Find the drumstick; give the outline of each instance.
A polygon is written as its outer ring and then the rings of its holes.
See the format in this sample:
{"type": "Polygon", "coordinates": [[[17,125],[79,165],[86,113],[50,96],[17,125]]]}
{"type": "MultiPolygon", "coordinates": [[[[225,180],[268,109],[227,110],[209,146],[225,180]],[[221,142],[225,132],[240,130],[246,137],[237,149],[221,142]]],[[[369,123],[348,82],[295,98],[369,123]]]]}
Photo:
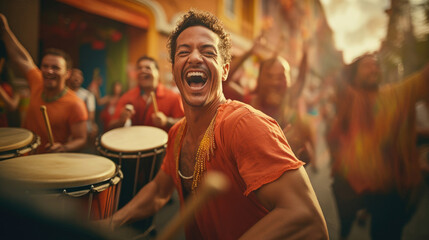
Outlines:
{"type": "Polygon", "coordinates": [[[42,112],[44,119],[44,120],[48,133],[49,138],[49,142],[52,146],[54,142],[54,140],[50,124],[48,116],[46,107],[45,105],[41,105],[40,109],[42,112]]]}
{"type": "Polygon", "coordinates": [[[156,100],[155,92],[153,90],[151,93],[153,106],[155,114],[156,113],[158,112],[158,106],[156,100]]]}
{"type": "Polygon", "coordinates": [[[212,171],[207,174],[202,186],[196,194],[185,206],[182,211],[178,213],[164,229],[160,236],[156,240],[162,240],[173,239],[174,235],[190,220],[195,212],[205,203],[209,200],[209,198],[219,193],[226,191],[229,186],[228,178],[223,174],[219,172],[212,171]]]}

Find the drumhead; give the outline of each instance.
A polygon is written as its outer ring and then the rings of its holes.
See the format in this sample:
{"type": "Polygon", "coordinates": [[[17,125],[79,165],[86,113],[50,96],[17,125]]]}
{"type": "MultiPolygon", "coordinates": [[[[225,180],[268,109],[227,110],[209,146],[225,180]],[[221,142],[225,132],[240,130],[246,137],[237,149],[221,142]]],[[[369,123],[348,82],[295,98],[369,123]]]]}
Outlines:
{"type": "Polygon", "coordinates": [[[77,153],[48,153],[14,158],[6,160],[0,162],[0,176],[10,180],[17,181],[29,187],[34,187],[46,189],[53,189],[78,187],[95,184],[110,179],[115,175],[116,169],[116,164],[109,159],[101,156],[77,153]]]}
{"type": "Polygon", "coordinates": [[[109,150],[119,152],[137,152],[150,150],[155,149],[161,147],[167,143],[168,138],[168,134],[163,130],[155,127],[147,126],[133,126],[129,127],[126,127],[114,129],[107,132],[101,136],[101,146],[109,150]]]}
{"type": "Polygon", "coordinates": [[[0,128],[0,152],[1,152],[18,149],[28,145],[32,142],[33,138],[34,137],[32,132],[26,129],[20,128],[0,128]]]}

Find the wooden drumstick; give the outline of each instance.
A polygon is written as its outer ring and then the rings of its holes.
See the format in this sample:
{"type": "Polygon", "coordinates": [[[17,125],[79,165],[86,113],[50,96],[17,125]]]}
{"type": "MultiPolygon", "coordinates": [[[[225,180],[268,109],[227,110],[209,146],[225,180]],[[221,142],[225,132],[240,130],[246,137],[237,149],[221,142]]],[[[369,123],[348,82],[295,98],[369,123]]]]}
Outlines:
{"type": "Polygon", "coordinates": [[[156,99],[156,96],[154,91],[151,92],[153,106],[155,114],[156,113],[158,112],[158,107],[156,99]]]}
{"type": "Polygon", "coordinates": [[[205,203],[212,197],[217,194],[223,192],[227,190],[229,186],[229,182],[226,176],[222,173],[214,171],[210,171],[212,172],[208,172],[202,186],[196,194],[185,206],[182,211],[178,213],[164,229],[164,230],[161,234],[156,240],[163,240],[172,239],[177,233],[192,217],[195,212],[205,203]]]}
{"type": "Polygon", "coordinates": [[[52,146],[54,144],[54,140],[50,124],[48,116],[46,107],[45,105],[41,105],[40,109],[42,112],[44,119],[45,124],[48,132],[49,142],[52,146]]]}

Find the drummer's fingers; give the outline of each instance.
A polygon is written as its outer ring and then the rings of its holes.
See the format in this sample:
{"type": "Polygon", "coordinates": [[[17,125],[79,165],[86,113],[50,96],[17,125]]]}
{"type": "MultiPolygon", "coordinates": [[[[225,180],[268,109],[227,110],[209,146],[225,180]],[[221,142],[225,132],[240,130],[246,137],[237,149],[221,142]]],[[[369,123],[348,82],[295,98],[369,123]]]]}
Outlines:
{"type": "Polygon", "coordinates": [[[124,109],[123,109],[120,116],[122,120],[125,120],[131,117],[132,117],[132,116],[135,112],[130,110],[124,109]]]}
{"type": "Polygon", "coordinates": [[[45,144],[45,148],[47,152],[48,151],[50,150],[52,145],[48,142],[48,143],[45,144]]]}
{"type": "Polygon", "coordinates": [[[62,152],[62,150],[63,148],[61,143],[55,142],[54,143],[52,146],[50,143],[45,144],[46,152],[52,152],[50,153],[58,152],[62,152]]]}
{"type": "Polygon", "coordinates": [[[153,118],[157,118],[162,119],[166,118],[166,116],[163,112],[159,111],[158,112],[154,112],[152,115],[153,118]]]}
{"type": "Polygon", "coordinates": [[[157,112],[152,114],[152,120],[156,125],[160,127],[164,127],[166,125],[167,121],[167,116],[163,113],[159,111],[157,112]]]}
{"type": "Polygon", "coordinates": [[[128,117],[130,117],[134,115],[135,114],[135,110],[133,109],[128,109],[126,108],[124,109],[125,115],[126,113],[128,117]]]}
{"type": "Polygon", "coordinates": [[[135,113],[135,110],[133,109],[127,109],[127,112],[131,114],[132,115],[136,114],[135,113]]]}

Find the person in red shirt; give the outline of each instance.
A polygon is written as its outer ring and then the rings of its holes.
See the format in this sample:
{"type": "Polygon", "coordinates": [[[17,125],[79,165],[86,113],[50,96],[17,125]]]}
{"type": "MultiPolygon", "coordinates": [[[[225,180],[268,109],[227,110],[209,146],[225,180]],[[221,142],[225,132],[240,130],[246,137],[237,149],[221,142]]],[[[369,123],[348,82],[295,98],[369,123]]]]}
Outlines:
{"type": "Polygon", "coordinates": [[[30,89],[30,101],[26,116],[22,125],[41,137],[41,144],[37,150],[38,153],[51,152],[64,152],[77,151],[83,147],[86,142],[87,133],[86,128],[86,121],[88,117],[84,102],[65,86],[66,79],[70,76],[71,60],[68,54],[58,49],[47,49],[43,55],[40,70],[35,64],[29,53],[21,44],[10,29],[5,16],[0,13],[0,30],[8,55],[13,63],[15,63],[25,75],[28,81],[30,89]],[[40,108],[42,105],[46,106],[52,130],[54,142],[51,145],[48,141],[49,137],[40,108]]]}
{"type": "Polygon", "coordinates": [[[131,119],[132,125],[144,125],[157,127],[167,131],[179,120],[184,116],[184,111],[180,95],[165,87],[159,80],[159,69],[157,63],[153,58],[146,56],[142,56],[137,61],[136,66],[138,85],[132,89],[123,94],[117,103],[115,113],[110,121],[108,129],[123,127],[127,119],[131,119]],[[151,93],[154,92],[158,111],[155,111],[151,93]],[[133,109],[125,108],[128,104],[132,105],[133,109]]]}
{"type": "Polygon", "coordinates": [[[302,162],[296,158],[287,142],[282,130],[274,119],[246,104],[225,99],[222,89],[222,81],[226,80],[229,69],[231,41],[218,19],[210,13],[191,10],[182,19],[170,36],[169,47],[174,78],[182,97],[186,116],[169,130],[166,154],[163,164],[153,181],[144,186],[132,200],[105,222],[114,228],[149,216],[155,213],[167,203],[174,189],[178,190],[181,205],[190,198],[198,195],[202,178],[207,174],[214,171],[223,173],[229,181],[231,187],[225,193],[212,199],[199,211],[193,215],[190,223],[185,225],[186,239],[328,239],[326,222],[302,162]]]}

